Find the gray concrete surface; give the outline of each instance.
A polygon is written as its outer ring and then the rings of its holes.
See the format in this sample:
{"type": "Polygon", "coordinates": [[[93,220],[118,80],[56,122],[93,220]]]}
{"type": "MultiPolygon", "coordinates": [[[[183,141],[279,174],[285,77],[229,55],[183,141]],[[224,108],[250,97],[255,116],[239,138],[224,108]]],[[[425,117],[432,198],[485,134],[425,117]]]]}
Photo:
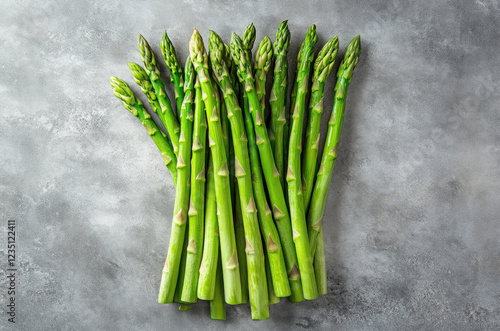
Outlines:
{"type": "MultiPolygon", "coordinates": [[[[0,329],[39,330],[251,330],[255,329],[416,330],[496,330],[500,328],[500,228],[499,224],[500,168],[500,99],[499,74],[500,6],[499,1],[372,1],[284,2],[250,1],[240,5],[230,1],[110,1],[0,1],[0,225],[1,302],[0,329]],[[167,28],[182,60],[188,55],[187,42],[195,25],[207,38],[209,27],[228,40],[232,30],[241,33],[251,20],[256,24],[259,41],[266,33],[273,37],[282,19],[289,19],[293,42],[290,59],[293,63],[307,27],[316,22],[320,45],[338,33],[342,54],[350,38],[361,34],[363,52],[350,88],[341,145],[325,216],[329,286],[329,294],[309,303],[291,304],[285,301],[271,307],[271,320],[252,322],[248,306],[228,307],[227,322],[210,321],[207,303],[201,302],[187,312],[179,312],[176,306],[156,304],[157,289],[169,238],[174,189],[160,156],[138,121],[124,109],[112,93],[107,79],[113,74],[133,83],[126,61],[141,62],[136,47],[138,31],[158,50],[162,31],[167,28]],[[17,220],[17,324],[7,324],[6,305],[7,219],[17,220]]],[[[328,114],[333,100],[330,96],[325,103],[328,114]]],[[[331,78],[326,88],[334,88],[331,78]]]]}

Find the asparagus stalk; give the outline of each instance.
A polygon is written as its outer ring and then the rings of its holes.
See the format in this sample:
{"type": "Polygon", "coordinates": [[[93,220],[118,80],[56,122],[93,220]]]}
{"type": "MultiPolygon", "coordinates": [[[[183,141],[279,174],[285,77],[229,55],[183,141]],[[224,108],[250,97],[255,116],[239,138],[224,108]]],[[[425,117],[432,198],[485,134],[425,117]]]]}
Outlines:
{"type": "Polygon", "coordinates": [[[265,257],[266,277],[267,280],[269,304],[275,304],[280,302],[280,298],[276,296],[274,289],[272,278],[272,273],[270,267],[268,258],[267,253],[265,257]]]}
{"type": "Polygon", "coordinates": [[[248,153],[247,140],[242,112],[230,81],[230,76],[224,56],[225,51],[222,40],[213,30],[210,35],[210,56],[212,69],[223,95],[227,111],[227,117],[230,123],[235,156],[235,172],[242,211],[246,245],[245,249],[248,275],[248,288],[253,319],[264,319],[269,318],[269,308],[264,255],[260,230],[252,184],[250,161],[248,153]]]}
{"type": "Polygon", "coordinates": [[[217,267],[219,256],[219,228],[217,216],[217,212],[215,186],[215,182],[212,159],[209,155],[207,163],[206,182],[205,228],[204,235],[202,260],[200,265],[197,295],[199,299],[206,300],[213,300],[215,293],[215,287],[217,267]]]}
{"type": "MultiPolygon", "coordinates": [[[[245,250],[246,244],[242,215],[242,210],[240,200],[239,189],[234,189],[237,185],[237,179],[234,175],[234,148],[233,144],[230,144],[230,155],[229,159],[231,180],[232,184],[232,199],[234,210],[234,220],[236,243],[237,245],[238,259],[240,266],[240,275],[242,290],[242,298],[241,303],[247,303],[249,295],[248,290],[248,274],[246,256],[245,250]]],[[[230,72],[230,79],[234,90],[239,99],[237,100],[241,100],[240,86],[236,71],[236,66],[233,65],[232,61],[227,61],[228,69],[230,72]]],[[[227,44],[223,43],[224,58],[230,58],[230,50],[227,44]]]]}
{"type": "Polygon", "coordinates": [[[247,117],[252,119],[253,129],[247,123],[247,133],[250,148],[256,145],[259,151],[260,161],[266,182],[274,216],[283,248],[290,285],[292,293],[292,301],[302,301],[302,292],[300,274],[297,264],[297,259],[293,245],[291,223],[282,188],[279,179],[279,174],[274,163],[274,158],[268,136],[266,127],[262,117],[262,112],[260,102],[255,90],[253,77],[251,68],[250,53],[245,47],[240,37],[233,33],[231,44],[231,56],[233,60],[238,67],[238,76],[245,88],[245,93],[249,102],[249,106],[247,117]],[[255,138],[254,143],[249,139],[252,134],[255,138]]]}
{"type": "Polygon", "coordinates": [[[114,94],[121,100],[124,107],[131,112],[134,116],[138,117],[141,122],[147,130],[149,135],[161,153],[165,163],[171,174],[174,183],[177,183],[177,171],[176,167],[177,159],[173,149],[173,147],[169,140],[165,137],[152,119],[148,112],[146,112],[141,101],[133,93],[126,82],[122,80],[112,76],[110,81],[114,94]]]}
{"type": "MultiPolygon", "coordinates": [[[[182,292],[185,278],[186,274],[185,272],[186,267],[187,253],[188,242],[189,240],[188,231],[185,231],[181,253],[181,258],[179,268],[179,273],[175,290],[174,297],[174,302],[179,303],[187,303],[182,300],[182,292]]],[[[181,304],[180,308],[184,306],[182,305],[181,304]]]]}
{"type": "MultiPolygon", "coordinates": [[[[249,296],[248,289],[248,271],[246,258],[246,254],[245,250],[246,246],[245,234],[243,222],[243,211],[241,207],[239,189],[236,189],[234,193],[235,198],[234,205],[235,212],[233,216],[234,218],[235,235],[238,255],[238,259],[240,268],[240,276],[242,291],[242,298],[241,303],[248,303],[249,296]]],[[[237,182],[235,182],[235,186],[237,186],[237,182]]]]}
{"type": "Polygon", "coordinates": [[[165,63],[169,69],[170,73],[171,82],[173,83],[175,92],[175,96],[177,107],[177,112],[181,112],[180,111],[184,97],[184,81],[183,76],[182,69],[178,62],[175,49],[168,36],[166,30],[162,38],[161,46],[161,50],[165,63]]]}
{"type": "Polygon", "coordinates": [[[211,318],[217,320],[226,320],[226,309],[224,299],[224,289],[222,273],[222,268],[221,259],[219,258],[217,265],[214,299],[210,301],[210,306],[211,318]]]}
{"type": "Polygon", "coordinates": [[[232,209],[231,202],[228,166],[221,125],[217,110],[214,89],[215,87],[209,74],[208,59],[201,37],[196,28],[190,41],[190,55],[198,75],[203,93],[203,97],[208,121],[209,135],[209,142],[212,155],[215,179],[216,194],[220,235],[221,255],[223,266],[224,289],[226,302],[230,304],[237,304],[241,302],[241,286],[237,253],[232,216],[232,209]]]}
{"type": "Polygon", "coordinates": [[[316,279],[314,273],[313,260],[311,255],[304,208],[301,175],[301,164],[302,132],[305,107],[305,100],[308,89],[310,67],[314,56],[314,46],[317,40],[315,25],[312,25],[308,32],[302,45],[298,63],[297,76],[297,92],[290,133],[288,159],[287,179],[289,205],[295,246],[303,285],[304,297],[309,300],[314,299],[318,297],[316,279]]]}
{"type": "MultiPolygon", "coordinates": [[[[248,277],[246,256],[245,250],[246,244],[242,214],[239,192],[235,187],[237,183],[234,173],[234,148],[230,142],[231,138],[230,133],[230,126],[225,101],[221,98],[222,91],[216,86],[214,86],[215,94],[220,112],[220,116],[226,154],[228,158],[230,185],[231,201],[233,205],[233,219],[235,232],[235,236],[240,273],[241,291],[242,294],[240,303],[248,303],[248,277]]],[[[212,80],[216,81],[217,80],[214,76],[212,80]]]]}
{"type": "Polygon", "coordinates": [[[287,25],[286,19],[280,25],[276,35],[276,41],[273,46],[275,60],[273,84],[269,101],[271,109],[271,130],[274,136],[274,143],[272,144],[274,157],[277,168],[280,174],[280,181],[283,189],[285,189],[284,182],[284,156],[285,138],[284,129],[286,122],[286,106],[288,87],[288,63],[287,56],[290,44],[290,32],[287,25]]]}
{"type": "Polygon", "coordinates": [[[165,85],[160,76],[160,72],[157,67],[156,56],[146,40],[142,35],[139,35],[138,49],[139,51],[147,73],[153,86],[161,107],[161,115],[159,114],[160,119],[166,128],[172,142],[175,154],[178,155],[179,143],[179,130],[180,130],[178,121],[172,109],[169,98],[165,91],[165,85]]]}
{"type": "Polygon", "coordinates": [[[320,135],[321,118],[323,111],[324,85],[333,67],[338,50],[338,37],[336,36],[325,44],[318,54],[314,64],[314,70],[311,89],[311,96],[309,106],[309,117],[306,132],[306,142],[302,159],[302,173],[304,206],[304,210],[308,210],[310,199],[312,193],[318,158],[318,150],[320,135]]]}
{"type": "Polygon", "coordinates": [[[195,105],[193,135],[191,167],[191,191],[188,228],[189,226],[189,247],[186,265],[186,278],[182,294],[182,300],[186,302],[195,302],[197,297],[199,271],[202,255],[205,205],[205,172],[207,123],[199,78],[197,76],[195,84],[195,105]]]}
{"type": "MultiPolygon", "coordinates": [[[[259,198],[258,207],[262,230],[265,239],[267,237],[267,250],[274,285],[272,291],[279,297],[285,297],[290,295],[291,291],[287,279],[285,263],[282,255],[281,244],[277,247],[274,245],[279,239],[278,233],[273,221],[271,213],[267,203],[262,175],[257,150],[254,144],[255,158],[255,162],[252,162],[252,174],[254,178],[254,190],[259,198]]],[[[255,74],[255,78],[258,83],[256,86],[256,90],[263,113],[265,108],[265,93],[266,75],[270,68],[272,57],[272,45],[270,39],[266,36],[260,44],[255,54],[255,60],[254,64],[255,74]],[[260,91],[257,87],[260,86],[260,91]]],[[[251,123],[251,116],[247,116],[251,123]]],[[[253,129],[253,125],[248,125],[253,129]]]]}
{"type": "MultiPolygon", "coordinates": [[[[222,100],[222,93],[217,86],[214,86],[215,95],[218,103],[217,109],[220,109],[220,120],[225,150],[228,161],[229,177],[230,188],[231,196],[231,202],[234,198],[234,183],[235,185],[234,177],[234,173],[231,173],[231,165],[233,162],[231,156],[232,148],[231,150],[231,145],[230,126],[226,106],[224,100],[222,100]]],[[[217,79],[213,78],[214,82],[217,79]]],[[[234,170],[234,163],[233,168],[234,170]]]]}
{"type": "MultiPolygon", "coordinates": [[[[190,192],[190,185],[186,185],[190,180],[190,175],[192,135],[194,90],[195,71],[189,58],[186,63],[185,74],[185,95],[181,110],[181,133],[179,139],[179,149],[177,165],[178,174],[172,226],[168,253],[163,272],[160,286],[159,299],[159,303],[168,303],[172,302],[179,273],[179,266],[182,254],[181,253],[185,232],[188,213],[190,192]]],[[[195,243],[188,243],[188,251],[196,251],[195,243]]]]}
{"type": "Polygon", "coordinates": [[[322,219],[326,202],[328,191],[332,176],[337,154],[338,146],[344,115],[345,105],[348,87],[351,81],[354,68],[358,64],[361,49],[360,40],[360,36],[356,36],[348,45],[344,58],[339,67],[337,75],[337,82],[335,88],[335,98],[332,113],[328,125],[327,135],[319,169],[317,174],[307,219],[308,221],[309,238],[311,245],[311,252],[315,257],[315,267],[319,288],[319,294],[326,294],[326,270],[324,254],[323,231],[322,219]],[[316,254],[316,246],[321,251],[316,254]]]}
{"type": "Polygon", "coordinates": [[[317,285],[318,287],[318,293],[321,295],[327,294],[328,285],[327,285],[326,262],[324,242],[323,233],[323,227],[321,224],[321,231],[318,235],[315,253],[314,258],[314,265],[317,285]]]}

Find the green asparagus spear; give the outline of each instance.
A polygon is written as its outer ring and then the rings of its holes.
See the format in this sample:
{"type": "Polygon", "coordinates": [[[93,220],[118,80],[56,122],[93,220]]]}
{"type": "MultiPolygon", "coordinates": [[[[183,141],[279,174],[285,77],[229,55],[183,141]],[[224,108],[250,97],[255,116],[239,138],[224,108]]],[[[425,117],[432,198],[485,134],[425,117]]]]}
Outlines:
{"type": "MultiPolygon", "coordinates": [[[[194,91],[195,71],[189,58],[186,63],[185,76],[185,95],[181,110],[181,133],[179,139],[179,149],[177,166],[178,174],[178,178],[174,208],[174,215],[172,225],[171,234],[167,258],[164,267],[160,286],[159,303],[168,303],[172,302],[179,273],[179,266],[182,254],[182,246],[185,233],[189,206],[190,189],[190,185],[186,185],[190,180],[191,152],[192,138],[194,91]]],[[[194,240],[188,244],[188,251],[196,251],[194,240]]]]}
{"type": "Polygon", "coordinates": [[[280,174],[280,181],[283,189],[285,189],[284,182],[284,171],[285,167],[284,158],[284,142],[285,140],[284,129],[286,122],[286,106],[288,87],[288,63],[287,56],[290,44],[290,32],[287,25],[286,19],[280,25],[276,35],[276,41],[273,46],[275,59],[274,74],[274,79],[269,101],[271,109],[271,130],[274,136],[274,143],[272,144],[274,157],[277,168],[280,174]]]}
{"type": "Polygon", "coordinates": [[[298,63],[297,78],[297,93],[292,120],[290,133],[288,159],[288,165],[286,178],[288,186],[288,195],[294,240],[302,280],[302,284],[305,298],[309,300],[314,299],[318,297],[316,279],[314,274],[313,261],[310,251],[309,239],[307,233],[307,226],[304,208],[303,199],[301,175],[301,156],[303,123],[305,108],[305,100],[308,89],[310,67],[314,57],[314,46],[317,40],[315,25],[312,25],[308,32],[302,45],[298,63]]]}
{"type": "MultiPolygon", "coordinates": [[[[249,138],[249,147],[257,145],[260,156],[260,164],[262,168],[267,186],[270,199],[273,206],[272,208],[284,252],[289,280],[292,293],[291,300],[297,302],[303,300],[301,286],[300,273],[297,264],[297,259],[292,239],[292,232],[289,214],[286,204],[284,194],[279,179],[279,174],[275,165],[266,127],[262,117],[262,112],[260,102],[255,90],[254,83],[254,79],[251,68],[250,53],[245,47],[240,37],[233,33],[231,44],[231,56],[238,69],[238,76],[240,80],[244,85],[245,93],[249,102],[249,109],[247,117],[252,119],[254,129],[247,125],[247,135],[249,138]],[[250,139],[250,135],[255,135],[255,144],[250,139]]],[[[253,156],[251,160],[256,160],[253,156]]]]}
{"type": "MultiPolygon", "coordinates": [[[[240,199],[239,193],[234,187],[238,185],[234,173],[234,149],[231,142],[230,126],[225,102],[222,96],[222,92],[219,87],[214,85],[214,90],[218,105],[217,108],[220,109],[220,119],[224,140],[224,145],[226,153],[228,156],[229,178],[232,207],[234,211],[233,218],[238,259],[240,273],[241,291],[242,294],[240,303],[248,303],[248,278],[246,256],[245,250],[246,244],[242,214],[242,211],[240,201],[235,201],[240,199]]],[[[215,83],[218,80],[213,76],[212,78],[215,83]]]]}
{"type": "MultiPolygon", "coordinates": [[[[248,303],[248,299],[249,295],[248,290],[248,274],[246,256],[245,250],[246,244],[242,214],[239,191],[237,188],[237,179],[234,172],[234,147],[231,142],[230,147],[229,161],[230,169],[230,176],[232,185],[231,189],[232,195],[232,199],[234,211],[233,215],[238,256],[238,260],[240,265],[240,275],[242,290],[242,299],[241,303],[248,303]]],[[[236,71],[236,67],[232,65],[232,61],[228,61],[228,69],[230,72],[230,79],[235,92],[240,101],[240,86],[236,71]]],[[[230,58],[230,52],[228,44],[223,43],[224,58],[230,58]]],[[[232,135],[227,135],[230,140],[232,135]]]]}
{"type": "Polygon", "coordinates": [[[209,135],[209,143],[211,150],[215,177],[216,195],[220,236],[221,255],[223,267],[224,288],[226,303],[233,304],[237,304],[241,302],[241,286],[237,253],[232,215],[228,165],[219,115],[217,111],[214,88],[216,88],[209,74],[208,59],[201,37],[196,28],[190,41],[190,55],[198,75],[203,93],[203,97],[208,121],[209,135]]]}
{"type": "Polygon", "coordinates": [[[191,169],[191,199],[190,208],[188,213],[189,217],[188,228],[189,226],[189,238],[190,248],[188,252],[186,267],[186,278],[182,295],[182,300],[186,302],[195,302],[197,297],[199,271],[202,255],[205,205],[205,174],[206,144],[207,124],[201,87],[197,76],[195,84],[195,105],[193,135],[191,169]]]}
{"type": "Polygon", "coordinates": [[[318,157],[318,150],[320,135],[321,118],[323,111],[324,85],[333,67],[338,50],[338,37],[336,36],[325,44],[318,54],[314,64],[314,70],[311,89],[311,96],[309,106],[309,116],[306,134],[306,143],[304,148],[304,152],[302,156],[302,175],[303,185],[304,209],[306,212],[308,210],[310,199],[312,193],[318,157]]]}
{"type": "Polygon", "coordinates": [[[178,121],[172,109],[169,98],[165,91],[165,85],[160,76],[160,72],[157,67],[156,56],[146,40],[142,35],[139,35],[138,49],[139,51],[147,73],[153,86],[162,109],[160,117],[161,120],[167,130],[173,145],[175,154],[178,155],[179,143],[179,130],[180,130],[178,121]]]}
{"type": "Polygon", "coordinates": [[[253,319],[264,319],[269,318],[268,295],[265,268],[264,254],[252,183],[250,163],[248,152],[247,141],[242,112],[230,81],[230,74],[227,68],[226,61],[223,57],[225,52],[222,40],[213,30],[210,35],[210,57],[212,69],[223,95],[230,124],[235,156],[235,175],[237,180],[242,211],[246,245],[246,259],[247,263],[249,295],[253,319]]]}
{"type": "MultiPolygon", "coordinates": [[[[214,299],[210,301],[210,306],[211,318],[217,320],[226,320],[226,309],[224,299],[224,287],[222,273],[222,266],[220,257],[219,257],[217,265],[214,299]]],[[[219,254],[220,256],[220,251],[219,254]]]]}
{"type": "Polygon", "coordinates": [[[182,69],[178,62],[176,54],[175,49],[168,36],[166,30],[162,38],[161,47],[161,51],[165,62],[170,72],[170,77],[175,89],[175,96],[177,107],[178,116],[180,111],[184,97],[184,81],[183,76],[182,69]]]}
{"type": "Polygon", "coordinates": [[[206,183],[205,228],[204,235],[202,260],[200,264],[197,295],[199,299],[206,300],[214,300],[215,288],[217,266],[219,255],[219,228],[217,216],[217,212],[215,186],[215,182],[212,159],[209,155],[207,162],[206,183]]]}
{"type": "Polygon", "coordinates": [[[315,268],[320,294],[326,294],[326,271],[323,242],[323,231],[322,218],[329,188],[337,155],[338,145],[343,121],[346,98],[348,87],[351,81],[353,71],[359,60],[361,48],[360,41],[360,36],[356,36],[348,45],[344,58],[339,67],[337,75],[337,82],[335,88],[335,98],[332,113],[328,125],[327,135],[319,169],[317,173],[316,181],[314,187],[307,219],[308,221],[309,238],[311,245],[311,252],[315,258],[315,268]],[[316,249],[323,250],[323,252],[316,253],[316,249]]]}
{"type": "Polygon", "coordinates": [[[114,93],[122,102],[123,106],[138,118],[148,131],[148,133],[160,151],[165,163],[171,174],[174,183],[177,183],[177,171],[176,167],[177,159],[174,152],[173,147],[169,140],[163,135],[161,131],[156,125],[144,108],[142,103],[133,93],[126,82],[115,77],[111,77],[110,82],[114,93]]]}

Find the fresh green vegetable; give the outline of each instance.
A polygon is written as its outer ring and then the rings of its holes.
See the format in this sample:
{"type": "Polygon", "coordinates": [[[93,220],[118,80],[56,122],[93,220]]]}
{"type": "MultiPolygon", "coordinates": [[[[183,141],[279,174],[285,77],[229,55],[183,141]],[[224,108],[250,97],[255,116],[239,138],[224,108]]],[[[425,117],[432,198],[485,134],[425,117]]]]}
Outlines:
{"type": "Polygon", "coordinates": [[[197,293],[200,263],[201,264],[203,241],[205,202],[205,187],[206,173],[205,168],[206,150],[207,123],[201,87],[197,76],[195,84],[195,102],[192,150],[191,169],[191,179],[190,207],[188,212],[189,220],[188,224],[189,230],[189,240],[188,253],[186,267],[186,278],[182,294],[182,300],[186,302],[195,302],[197,297],[197,293]]]}
{"type": "MultiPolygon", "coordinates": [[[[190,179],[193,120],[194,116],[193,112],[195,72],[189,58],[186,63],[185,76],[185,95],[181,110],[181,132],[179,140],[179,150],[177,162],[178,180],[176,188],[176,194],[174,208],[174,215],[172,225],[171,234],[167,258],[164,267],[160,286],[159,303],[168,303],[172,302],[179,273],[179,267],[182,254],[182,247],[185,233],[189,207],[190,185],[186,185],[190,179]]],[[[197,249],[192,242],[188,243],[188,251],[197,249]]]]}
{"type": "Polygon", "coordinates": [[[307,219],[308,220],[309,240],[311,244],[311,252],[315,258],[315,270],[320,294],[326,294],[327,289],[326,282],[326,270],[324,253],[323,230],[322,219],[327,198],[328,190],[330,184],[337,155],[338,146],[344,115],[345,105],[348,87],[351,81],[354,68],[358,64],[361,49],[360,36],[356,36],[348,45],[344,58],[339,67],[337,75],[337,82],[335,88],[335,98],[332,113],[328,125],[327,135],[319,169],[317,174],[307,219]],[[316,254],[316,247],[321,251],[316,254]]]}
{"type": "Polygon", "coordinates": [[[140,100],[123,80],[111,76],[110,81],[114,93],[128,110],[139,118],[161,153],[174,181],[176,195],[167,256],[162,274],[158,302],[163,303],[179,302],[179,311],[189,310],[198,299],[210,301],[211,319],[226,320],[226,304],[236,305],[250,302],[252,320],[269,319],[269,305],[279,303],[282,297],[289,297],[290,303],[311,300],[327,292],[326,259],[322,220],[337,153],[344,113],[347,91],[360,55],[360,36],[350,42],[337,73],[333,108],[323,153],[318,150],[321,143],[320,131],[326,81],[333,67],[338,50],[338,36],[325,43],[315,59],[316,25],[310,27],[300,48],[294,73],[291,96],[288,101],[288,54],[291,42],[287,19],[279,24],[274,45],[266,35],[253,53],[256,36],[255,26],[250,22],[241,38],[233,32],[230,44],[225,44],[215,32],[210,31],[210,54],[196,28],[189,42],[189,55],[184,69],[180,67],[175,48],[166,31],[161,39],[161,51],[170,76],[168,85],[162,78],[156,56],[147,41],[139,34],[138,47],[143,64],[127,63],[135,80],[165,128],[159,128],[140,100]],[[266,84],[270,87],[269,110],[266,110],[266,84]],[[171,104],[167,93],[175,92],[175,104],[171,104]],[[273,63],[273,82],[266,80],[273,63]]]}
{"type": "Polygon", "coordinates": [[[301,162],[302,132],[305,108],[305,101],[308,90],[310,68],[314,57],[314,46],[317,40],[316,28],[313,24],[307,33],[299,54],[297,72],[297,92],[290,132],[287,173],[286,177],[288,189],[288,196],[294,241],[301,275],[304,297],[309,300],[314,299],[318,297],[316,279],[314,274],[313,261],[310,250],[303,200],[301,173],[301,162]]]}
{"type": "Polygon", "coordinates": [[[285,167],[284,146],[285,148],[285,134],[284,129],[286,122],[286,111],[288,87],[288,61],[287,57],[290,44],[290,33],[286,19],[280,25],[276,35],[276,40],[273,46],[274,56],[274,76],[272,88],[269,100],[271,111],[271,131],[273,132],[274,140],[272,143],[274,158],[280,177],[280,181],[283,189],[285,189],[284,183],[285,167]]]}

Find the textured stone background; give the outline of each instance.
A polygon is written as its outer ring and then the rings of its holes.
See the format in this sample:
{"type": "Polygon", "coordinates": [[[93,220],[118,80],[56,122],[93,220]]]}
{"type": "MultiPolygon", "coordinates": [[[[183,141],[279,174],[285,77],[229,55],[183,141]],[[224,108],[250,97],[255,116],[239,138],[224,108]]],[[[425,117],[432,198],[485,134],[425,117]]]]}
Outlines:
{"type": "MultiPolygon", "coordinates": [[[[500,328],[500,251],[499,200],[500,192],[499,77],[500,5],[498,1],[373,1],[283,2],[251,1],[238,5],[231,1],[107,1],[1,1],[0,6],[0,137],[1,307],[5,310],[6,219],[17,219],[19,271],[17,305],[19,330],[70,330],[251,329],[424,330],[491,330],[500,328]],[[183,60],[187,55],[187,42],[195,25],[206,38],[211,27],[227,40],[233,30],[241,34],[250,20],[256,24],[258,42],[267,32],[273,40],[276,29],[282,19],[289,19],[293,42],[289,57],[293,68],[298,48],[308,27],[316,22],[320,45],[338,33],[342,52],[353,36],[361,33],[363,52],[349,92],[339,156],[328,200],[325,221],[330,293],[316,301],[297,304],[281,303],[271,307],[271,320],[252,323],[248,306],[228,307],[228,322],[210,321],[208,304],[201,302],[187,312],[178,312],[176,306],[156,304],[157,290],[169,236],[175,189],[160,156],[139,122],[124,109],[112,93],[107,79],[111,74],[133,82],[125,62],[141,60],[136,50],[137,32],[142,33],[158,51],[162,30],[167,29],[183,60]]],[[[0,329],[8,329],[5,313],[1,313],[0,329]]],[[[325,106],[329,114],[332,98],[328,99],[325,106]]],[[[326,88],[334,89],[331,78],[326,88]]]]}

